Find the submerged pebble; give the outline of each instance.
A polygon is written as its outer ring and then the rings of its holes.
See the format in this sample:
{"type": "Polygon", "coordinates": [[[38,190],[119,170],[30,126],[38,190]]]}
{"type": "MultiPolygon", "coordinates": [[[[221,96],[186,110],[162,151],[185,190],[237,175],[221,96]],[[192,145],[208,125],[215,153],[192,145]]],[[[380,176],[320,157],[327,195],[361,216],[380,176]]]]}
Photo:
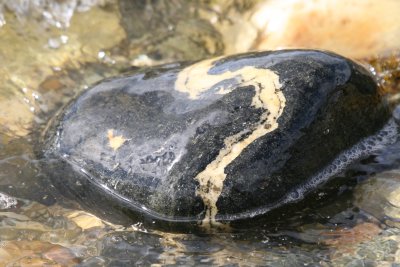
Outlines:
{"type": "Polygon", "coordinates": [[[218,225],[222,222],[244,219],[264,214],[286,203],[297,201],[326,180],[342,171],[351,162],[372,152],[378,147],[390,142],[397,131],[396,125],[390,123],[375,137],[367,137],[376,134],[389,119],[390,113],[373,79],[367,71],[350,60],[331,53],[311,50],[284,50],[273,52],[251,53],[205,60],[190,64],[172,64],[144,69],[102,82],[85,91],[68,105],[52,122],[46,134],[43,155],[47,160],[43,167],[51,176],[54,184],[66,195],[77,200],[96,213],[113,220],[120,220],[133,217],[151,224],[156,221],[190,224],[218,225]]]}
{"type": "Polygon", "coordinates": [[[398,170],[391,170],[378,174],[359,184],[355,193],[354,201],[355,205],[372,215],[376,218],[390,226],[400,228],[400,175],[398,170]]]}

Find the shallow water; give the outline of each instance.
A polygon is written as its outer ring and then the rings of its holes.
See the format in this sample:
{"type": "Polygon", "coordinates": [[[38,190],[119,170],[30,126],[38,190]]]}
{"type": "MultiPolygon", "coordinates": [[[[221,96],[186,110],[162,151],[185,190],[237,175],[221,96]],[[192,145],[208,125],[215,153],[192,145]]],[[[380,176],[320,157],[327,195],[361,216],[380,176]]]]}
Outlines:
{"type": "Polygon", "coordinates": [[[92,0],[38,1],[0,1],[0,164],[0,266],[49,266],[121,266],[125,265],[154,266],[166,265],[285,266],[392,266],[396,262],[400,264],[400,231],[399,227],[400,203],[396,189],[400,190],[400,172],[378,173],[399,168],[399,143],[384,151],[380,156],[365,160],[309,196],[302,202],[277,211],[255,221],[243,223],[241,229],[233,232],[199,233],[173,233],[143,228],[139,221],[133,221],[131,226],[123,226],[104,221],[80,209],[75,202],[64,199],[39,168],[39,163],[34,154],[34,148],[40,138],[39,134],[50,117],[76,94],[101,79],[119,74],[136,67],[181,60],[193,60],[235,51],[244,51],[252,47],[245,42],[239,43],[236,36],[244,31],[249,39],[254,37],[247,20],[247,12],[262,1],[201,1],[191,2],[174,0],[143,5],[141,1],[92,0]]]}

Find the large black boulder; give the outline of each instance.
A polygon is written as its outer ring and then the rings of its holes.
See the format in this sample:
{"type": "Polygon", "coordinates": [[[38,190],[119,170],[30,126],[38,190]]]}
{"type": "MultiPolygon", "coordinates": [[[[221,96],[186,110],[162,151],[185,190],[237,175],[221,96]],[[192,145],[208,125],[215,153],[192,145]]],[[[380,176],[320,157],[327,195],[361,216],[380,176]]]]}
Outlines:
{"type": "Polygon", "coordinates": [[[364,144],[360,140],[377,133],[389,119],[390,112],[383,102],[374,80],[364,68],[346,58],[327,52],[304,50],[283,50],[272,52],[250,53],[211,59],[190,64],[178,63],[142,69],[124,76],[105,80],[80,94],[53,120],[46,134],[43,156],[47,159],[46,170],[52,175],[54,184],[66,194],[75,198],[88,207],[110,217],[123,214],[149,221],[158,221],[212,224],[260,215],[286,203],[296,201],[319,184],[340,171],[347,163],[365,154],[350,150],[357,144],[357,149],[368,150],[372,139],[364,144]]]}

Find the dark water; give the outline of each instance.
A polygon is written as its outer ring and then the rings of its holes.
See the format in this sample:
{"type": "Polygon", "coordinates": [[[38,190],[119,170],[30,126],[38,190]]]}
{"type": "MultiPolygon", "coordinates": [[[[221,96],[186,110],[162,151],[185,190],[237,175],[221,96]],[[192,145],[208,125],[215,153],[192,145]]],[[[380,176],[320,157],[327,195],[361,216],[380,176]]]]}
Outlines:
{"type": "MultiPolygon", "coordinates": [[[[400,172],[373,174],[398,168],[400,143],[384,150],[380,156],[367,159],[324,186],[301,202],[273,212],[257,220],[243,222],[240,228],[231,232],[199,233],[195,234],[161,232],[155,224],[154,229],[144,229],[138,221],[133,221],[131,226],[122,226],[104,221],[80,209],[74,202],[64,199],[41,171],[33,150],[48,119],[75,95],[95,82],[139,66],[182,60],[191,60],[224,54],[225,40],[221,34],[222,25],[252,9],[260,1],[192,1],[86,1],[33,1],[30,5],[9,1],[0,2],[0,21],[6,22],[0,29],[0,187],[0,266],[60,265],[103,266],[162,266],[167,265],[234,266],[389,266],[400,261],[398,224],[400,215],[400,172]]],[[[238,33],[231,29],[233,35],[238,33]]]]}

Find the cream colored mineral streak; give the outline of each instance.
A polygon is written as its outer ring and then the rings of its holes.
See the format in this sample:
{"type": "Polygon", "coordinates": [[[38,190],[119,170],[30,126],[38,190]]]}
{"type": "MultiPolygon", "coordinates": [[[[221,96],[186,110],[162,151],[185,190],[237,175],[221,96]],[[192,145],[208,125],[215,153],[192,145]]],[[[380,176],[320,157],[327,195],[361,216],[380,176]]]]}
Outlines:
{"type": "Polygon", "coordinates": [[[117,136],[114,136],[114,130],[112,129],[108,129],[107,134],[108,139],[109,143],[109,146],[115,151],[119,149],[125,142],[126,141],[130,140],[125,138],[121,135],[117,136]]]}
{"type": "Polygon", "coordinates": [[[226,178],[225,168],[232,162],[253,142],[264,135],[277,129],[278,125],[277,120],[282,113],[285,106],[285,98],[283,94],[280,90],[281,86],[278,75],[269,69],[264,69],[247,66],[233,72],[227,71],[221,74],[215,75],[207,74],[217,59],[212,59],[197,63],[186,68],[179,74],[175,84],[176,90],[189,94],[190,99],[196,99],[201,98],[201,94],[217,84],[225,80],[232,79],[235,81],[219,89],[216,94],[226,94],[239,85],[244,86],[253,85],[256,91],[252,101],[252,105],[257,108],[261,108],[265,111],[261,116],[257,124],[252,127],[227,138],[223,141],[225,145],[216,158],[201,172],[196,177],[200,185],[197,194],[201,196],[206,207],[206,215],[202,223],[204,226],[221,225],[215,220],[218,210],[216,204],[223,188],[223,183],[226,178]],[[245,134],[249,135],[242,139],[245,134]]]}

